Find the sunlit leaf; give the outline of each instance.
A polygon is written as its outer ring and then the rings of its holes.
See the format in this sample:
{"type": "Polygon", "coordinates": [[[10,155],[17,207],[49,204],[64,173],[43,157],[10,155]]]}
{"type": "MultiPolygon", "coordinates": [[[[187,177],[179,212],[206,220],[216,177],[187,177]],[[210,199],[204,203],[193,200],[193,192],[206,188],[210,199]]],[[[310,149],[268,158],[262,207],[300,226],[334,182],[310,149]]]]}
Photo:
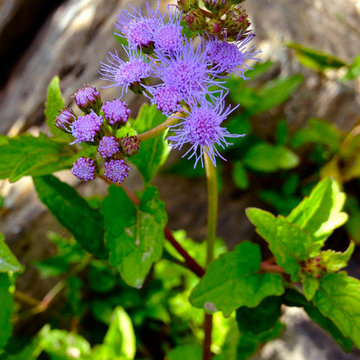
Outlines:
{"type": "Polygon", "coordinates": [[[191,293],[190,300],[194,306],[204,308],[211,312],[222,311],[226,317],[233,311],[241,306],[256,307],[265,297],[273,295],[281,295],[284,290],[281,276],[277,274],[272,274],[268,273],[264,274],[259,273],[261,258],[259,246],[248,242],[243,242],[232,251],[224,254],[210,264],[205,275],[191,293]]]}
{"type": "Polygon", "coordinates": [[[5,242],[4,236],[0,232],[0,273],[7,272],[17,272],[21,270],[21,265],[8,247],[5,242]]]}

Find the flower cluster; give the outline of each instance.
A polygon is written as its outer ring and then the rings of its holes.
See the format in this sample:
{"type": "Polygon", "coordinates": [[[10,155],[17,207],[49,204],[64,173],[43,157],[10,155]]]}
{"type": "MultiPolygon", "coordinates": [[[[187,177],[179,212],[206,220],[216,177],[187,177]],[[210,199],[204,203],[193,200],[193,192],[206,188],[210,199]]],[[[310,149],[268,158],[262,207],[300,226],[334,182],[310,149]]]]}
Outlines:
{"type": "MultiPolygon", "coordinates": [[[[225,106],[225,100],[228,90],[225,85],[225,78],[234,74],[246,79],[245,71],[252,68],[245,64],[247,60],[257,60],[258,51],[247,47],[255,36],[247,30],[250,24],[246,14],[239,4],[242,1],[220,0],[204,0],[200,7],[198,0],[178,0],[177,6],[168,6],[167,14],[163,15],[159,10],[159,5],[154,11],[147,2],[145,12],[130,6],[131,10],[123,10],[118,14],[115,26],[117,30],[116,35],[126,40],[127,45],[123,47],[127,61],[121,59],[117,51],[110,52],[106,62],[101,63],[100,73],[103,80],[120,89],[121,98],[128,90],[145,95],[163,114],[177,118],[178,124],[170,127],[171,132],[169,138],[174,148],[181,149],[186,143],[191,148],[184,154],[195,158],[195,167],[198,162],[203,163],[203,154],[206,153],[215,166],[215,156],[222,158],[218,149],[230,145],[225,139],[243,136],[230,134],[222,124],[233,109],[225,106]],[[192,35],[186,34],[180,22],[184,20],[192,35]]],[[[102,151],[107,153],[113,147],[112,140],[108,139],[109,144],[102,151]]],[[[111,104],[103,108],[104,113],[111,113],[111,104]]],[[[108,119],[111,124],[116,120],[108,119]]]]}
{"type": "Polygon", "coordinates": [[[103,104],[98,90],[90,86],[86,86],[76,92],[73,96],[76,104],[83,113],[81,116],[76,116],[72,109],[65,108],[60,112],[55,121],[57,127],[73,136],[75,140],[70,144],[81,143],[86,143],[96,148],[96,154],[92,158],[80,156],[73,165],[71,170],[73,174],[81,180],[86,181],[92,180],[98,175],[106,177],[109,182],[120,183],[128,176],[129,168],[123,158],[127,156],[132,156],[136,154],[139,148],[139,142],[136,136],[118,138],[116,135],[118,129],[126,124],[128,120],[130,112],[125,102],[119,99],[114,99],[103,104]]]}

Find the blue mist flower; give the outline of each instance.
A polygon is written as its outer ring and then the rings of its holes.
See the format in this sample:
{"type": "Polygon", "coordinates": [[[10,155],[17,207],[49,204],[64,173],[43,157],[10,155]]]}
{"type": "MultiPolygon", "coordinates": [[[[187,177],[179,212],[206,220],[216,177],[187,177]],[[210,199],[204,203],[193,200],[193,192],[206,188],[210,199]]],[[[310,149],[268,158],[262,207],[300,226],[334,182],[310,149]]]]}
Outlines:
{"type": "Polygon", "coordinates": [[[195,157],[195,168],[199,160],[203,166],[203,154],[205,151],[216,167],[216,162],[215,157],[218,156],[224,160],[217,148],[217,145],[224,149],[227,146],[232,144],[226,141],[226,137],[232,138],[241,137],[245,135],[231,134],[221,124],[234,109],[229,106],[225,108],[224,96],[217,99],[215,104],[205,101],[200,101],[200,106],[196,105],[191,106],[190,111],[186,111],[188,117],[179,117],[182,121],[176,125],[170,127],[175,134],[167,138],[172,142],[174,148],[181,149],[184,144],[189,143],[191,146],[187,152],[182,156],[184,157],[190,154],[189,159],[195,157]]]}
{"type": "Polygon", "coordinates": [[[113,160],[113,159],[106,162],[105,163],[105,170],[104,175],[110,180],[115,183],[120,183],[124,181],[124,180],[128,175],[128,173],[130,169],[128,165],[122,159],[118,160],[113,160]]]}
{"type": "Polygon", "coordinates": [[[149,77],[152,73],[151,65],[146,61],[146,57],[142,53],[123,47],[129,59],[127,62],[123,61],[119,56],[115,49],[115,53],[109,53],[110,57],[106,58],[109,64],[102,62],[101,65],[100,73],[103,77],[100,79],[112,82],[113,84],[105,87],[117,86],[122,88],[121,98],[125,90],[126,93],[129,87],[139,85],[141,81],[149,77]]]}
{"type": "Polygon", "coordinates": [[[166,86],[170,86],[183,94],[185,101],[191,102],[195,99],[201,99],[207,94],[211,95],[219,90],[211,91],[208,88],[213,85],[221,86],[221,82],[218,81],[219,70],[210,67],[211,61],[202,54],[203,49],[201,43],[194,49],[192,41],[185,41],[177,50],[172,56],[168,56],[159,51],[155,50],[155,57],[157,61],[155,67],[155,73],[163,82],[166,86]]]}
{"type": "Polygon", "coordinates": [[[173,113],[180,110],[181,108],[180,102],[184,97],[181,91],[171,86],[162,85],[155,87],[145,87],[151,95],[151,97],[147,95],[151,100],[151,103],[156,105],[157,107],[164,115],[169,116],[173,113]]]}
{"type": "Polygon", "coordinates": [[[114,26],[119,30],[119,33],[115,33],[115,35],[127,39],[129,46],[133,48],[141,47],[144,48],[151,46],[154,42],[154,31],[163,25],[163,16],[157,7],[154,11],[150,6],[148,2],[146,2],[147,15],[142,16],[141,7],[137,10],[130,5],[133,13],[126,10],[121,10],[117,17],[117,21],[114,26]]]}
{"type": "Polygon", "coordinates": [[[116,154],[119,150],[119,144],[117,140],[116,140],[114,136],[105,136],[99,141],[98,150],[98,151],[103,158],[105,159],[111,157],[116,154]]]}
{"type": "Polygon", "coordinates": [[[221,41],[212,37],[207,41],[205,51],[206,56],[213,66],[217,67],[219,71],[230,74],[234,73],[246,80],[245,71],[252,68],[244,62],[248,60],[261,60],[256,57],[261,51],[255,51],[255,46],[248,50],[245,49],[255,36],[254,34],[249,34],[244,39],[234,42],[221,41]]]}
{"type": "Polygon", "coordinates": [[[73,137],[76,139],[72,144],[83,141],[86,142],[94,142],[96,135],[100,134],[102,123],[103,125],[103,120],[102,116],[99,116],[92,111],[91,113],[78,118],[77,120],[73,122],[71,128],[73,137]]]}
{"type": "Polygon", "coordinates": [[[103,105],[102,110],[103,110],[105,119],[109,122],[112,126],[117,124],[122,125],[126,123],[129,117],[130,113],[130,109],[128,109],[127,104],[119,99],[113,99],[115,100],[108,101],[103,105]]]}
{"type": "Polygon", "coordinates": [[[73,165],[71,171],[75,176],[81,180],[86,181],[92,180],[95,178],[95,174],[96,170],[95,162],[93,159],[82,157],[80,157],[73,165]]]}
{"type": "Polygon", "coordinates": [[[184,39],[182,35],[182,27],[180,24],[181,19],[181,15],[176,8],[173,13],[168,5],[169,21],[164,25],[159,26],[154,29],[154,44],[156,49],[165,53],[171,54],[175,52],[178,48],[182,46],[184,39]]]}

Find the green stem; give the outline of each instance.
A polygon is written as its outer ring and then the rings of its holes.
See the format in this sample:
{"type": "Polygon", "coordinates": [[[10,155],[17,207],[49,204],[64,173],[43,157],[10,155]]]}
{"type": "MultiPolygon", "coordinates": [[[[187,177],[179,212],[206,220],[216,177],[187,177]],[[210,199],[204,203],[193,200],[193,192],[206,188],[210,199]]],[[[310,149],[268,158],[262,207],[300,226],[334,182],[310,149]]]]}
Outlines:
{"type": "Polygon", "coordinates": [[[207,231],[207,249],[206,266],[213,260],[214,256],[214,247],[216,235],[217,223],[218,201],[218,193],[217,176],[216,169],[209,157],[206,153],[204,153],[205,161],[206,174],[207,178],[208,200],[208,208],[207,231]]]}
{"type": "MultiPolygon", "coordinates": [[[[218,201],[218,195],[217,178],[216,169],[214,165],[208,155],[204,151],[205,164],[207,180],[208,202],[207,236],[206,240],[207,242],[207,246],[206,267],[214,258],[214,248],[216,236],[217,223],[218,201]]],[[[204,321],[204,330],[203,353],[202,360],[211,360],[212,358],[211,348],[212,338],[212,314],[205,314],[204,321]]]]}
{"type": "Polygon", "coordinates": [[[154,128],[148,131],[141,134],[137,135],[138,140],[142,141],[150,139],[160,134],[170,126],[175,124],[179,121],[179,117],[183,114],[180,112],[176,112],[168,118],[162,123],[154,128]]]}

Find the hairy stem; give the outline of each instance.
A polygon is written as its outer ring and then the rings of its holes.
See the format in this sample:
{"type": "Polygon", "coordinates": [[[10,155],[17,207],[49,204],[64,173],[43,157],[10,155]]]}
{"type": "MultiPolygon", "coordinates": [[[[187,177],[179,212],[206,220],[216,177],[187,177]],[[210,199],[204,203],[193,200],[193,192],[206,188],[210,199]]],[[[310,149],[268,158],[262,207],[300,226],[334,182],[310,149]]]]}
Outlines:
{"type": "Polygon", "coordinates": [[[176,124],[179,120],[179,116],[183,115],[182,114],[181,112],[176,112],[168,118],[162,123],[154,128],[145,132],[141,134],[137,135],[138,140],[143,141],[150,139],[160,134],[170,126],[176,124]]]}
{"type": "MultiPolygon", "coordinates": [[[[217,223],[218,201],[217,176],[215,167],[208,155],[204,151],[205,164],[207,180],[208,202],[207,236],[206,240],[207,242],[207,246],[206,267],[214,258],[214,248],[216,235],[217,223]]],[[[213,318],[211,314],[205,314],[204,321],[204,330],[203,353],[202,360],[211,360],[212,358],[211,348],[212,336],[212,326],[213,318]]]]}

